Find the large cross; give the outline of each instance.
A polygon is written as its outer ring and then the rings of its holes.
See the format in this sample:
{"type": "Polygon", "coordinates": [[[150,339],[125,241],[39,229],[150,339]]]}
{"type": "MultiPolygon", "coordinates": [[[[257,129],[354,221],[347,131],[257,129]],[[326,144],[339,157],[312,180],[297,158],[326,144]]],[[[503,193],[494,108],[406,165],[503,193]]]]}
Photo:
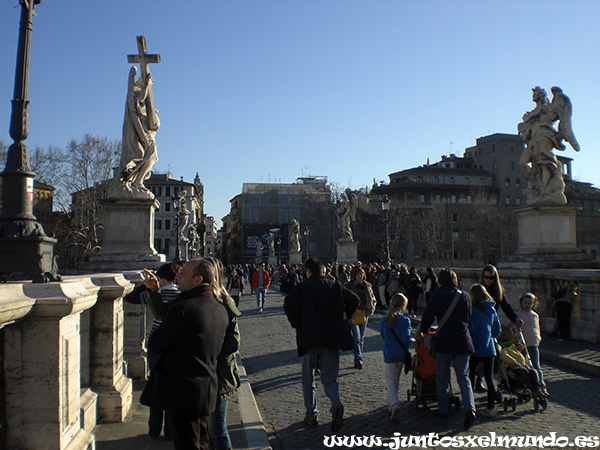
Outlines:
{"type": "MultiPolygon", "coordinates": [[[[161,63],[161,58],[159,54],[148,54],[147,49],[145,36],[137,36],[138,55],[128,55],[127,58],[128,62],[132,64],[140,64],[141,73],[141,77],[147,79],[150,73],[149,70],[149,64],[154,63],[161,63]]],[[[146,100],[146,106],[148,122],[148,127],[150,130],[154,130],[156,126],[155,121],[155,110],[152,90],[150,87],[146,100]]]]}

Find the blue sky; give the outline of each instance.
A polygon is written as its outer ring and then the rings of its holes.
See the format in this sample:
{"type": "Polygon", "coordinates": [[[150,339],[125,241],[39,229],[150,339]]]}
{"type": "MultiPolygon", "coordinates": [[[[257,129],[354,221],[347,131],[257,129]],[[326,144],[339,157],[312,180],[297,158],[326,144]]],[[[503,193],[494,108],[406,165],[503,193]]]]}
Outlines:
{"type": "MultiPolygon", "coordinates": [[[[460,154],[479,137],[494,133],[514,133],[523,113],[534,108],[530,88],[561,86],[574,105],[573,128],[582,149],[579,155],[569,148],[564,155],[574,158],[573,171],[575,178],[599,185],[600,141],[600,3],[596,0],[547,1],[417,0],[328,0],[118,1],[45,0],[37,7],[32,44],[30,88],[30,136],[26,142],[29,148],[64,145],[89,133],[120,140],[128,72],[127,54],[136,53],[136,35],[146,34],[149,53],[161,53],[162,63],[150,67],[155,80],[154,94],[162,125],[157,135],[159,161],[154,168],[192,182],[197,171],[205,186],[205,212],[219,219],[229,212],[229,200],[241,191],[243,182],[294,182],[300,174],[327,176],[329,181],[354,188],[370,186],[373,179],[387,181],[387,174],[436,160],[451,152],[460,154]]],[[[8,131],[13,87],[20,9],[17,0],[4,1],[0,7],[0,140],[11,143],[8,131]]]]}

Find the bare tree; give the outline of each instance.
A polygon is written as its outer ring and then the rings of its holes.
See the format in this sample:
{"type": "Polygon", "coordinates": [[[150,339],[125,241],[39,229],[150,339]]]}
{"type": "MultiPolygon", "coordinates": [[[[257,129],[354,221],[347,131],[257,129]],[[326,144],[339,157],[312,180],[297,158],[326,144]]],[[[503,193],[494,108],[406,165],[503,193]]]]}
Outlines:
{"type": "Polygon", "coordinates": [[[501,254],[503,242],[505,218],[500,207],[497,194],[490,190],[484,187],[472,187],[471,190],[474,224],[475,238],[480,250],[480,254],[483,264],[490,263],[495,263],[501,254]]]}
{"type": "Polygon", "coordinates": [[[440,248],[440,241],[439,237],[444,231],[447,220],[446,208],[444,204],[440,202],[433,202],[430,208],[420,208],[417,213],[412,216],[418,219],[416,226],[419,231],[419,238],[424,241],[425,248],[427,256],[430,260],[431,265],[435,265],[435,256],[440,248]]]}

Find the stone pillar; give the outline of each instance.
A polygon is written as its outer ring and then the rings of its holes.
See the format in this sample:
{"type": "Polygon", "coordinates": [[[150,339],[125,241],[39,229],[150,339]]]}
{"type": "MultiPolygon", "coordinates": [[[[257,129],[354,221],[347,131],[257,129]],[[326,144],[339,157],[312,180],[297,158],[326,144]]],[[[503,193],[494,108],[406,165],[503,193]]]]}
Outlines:
{"type": "MultiPolygon", "coordinates": [[[[43,450],[94,448],[95,440],[81,419],[82,392],[80,388],[80,313],[93,306],[97,299],[97,287],[88,289],[79,281],[57,283],[13,285],[0,287],[0,295],[3,300],[3,307],[0,314],[3,323],[11,314],[15,319],[26,304],[35,303],[30,313],[25,319],[5,327],[5,376],[7,421],[6,426],[7,448],[27,448],[43,450]],[[20,286],[21,292],[15,291],[15,286],[20,286]],[[14,306],[10,311],[6,310],[7,305],[14,306]]],[[[85,401],[93,403],[93,398],[85,401]]]]}
{"type": "Polygon", "coordinates": [[[301,265],[302,263],[302,256],[301,251],[290,251],[289,256],[289,263],[292,264],[296,264],[301,265]]]}
{"type": "Polygon", "coordinates": [[[269,255],[268,258],[268,264],[274,266],[272,267],[277,267],[278,263],[278,259],[276,255],[269,255]]]}
{"type": "MultiPolygon", "coordinates": [[[[146,344],[147,337],[151,331],[152,323],[152,314],[149,307],[145,305],[131,304],[124,302],[124,356],[127,366],[127,376],[135,380],[146,380],[148,375],[148,368],[146,344]]],[[[124,277],[131,282],[137,287],[141,285],[144,277],[142,272],[136,271],[124,273],[124,277]]]]}
{"type": "Polygon", "coordinates": [[[100,288],[97,303],[91,312],[90,325],[90,385],[92,390],[98,394],[98,420],[102,422],[123,422],[132,404],[132,380],[126,377],[126,369],[124,359],[124,322],[123,297],[133,289],[133,285],[120,274],[103,274],[91,277],[91,284],[100,288]]]}

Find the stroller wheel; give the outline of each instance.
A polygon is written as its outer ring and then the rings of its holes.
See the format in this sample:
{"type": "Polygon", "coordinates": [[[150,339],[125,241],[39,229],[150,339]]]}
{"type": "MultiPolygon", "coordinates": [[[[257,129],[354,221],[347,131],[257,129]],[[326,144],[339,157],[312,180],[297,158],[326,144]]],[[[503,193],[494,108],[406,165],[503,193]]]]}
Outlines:
{"type": "Polygon", "coordinates": [[[541,407],[542,411],[544,411],[546,410],[548,405],[548,402],[547,398],[543,398],[539,400],[539,403],[541,407]]]}
{"type": "Polygon", "coordinates": [[[515,398],[511,399],[511,408],[513,412],[516,411],[517,405],[517,400],[518,399],[515,398]]]}
{"type": "Polygon", "coordinates": [[[534,407],[534,411],[538,411],[540,406],[540,405],[537,398],[534,397],[533,400],[534,407]]]}

